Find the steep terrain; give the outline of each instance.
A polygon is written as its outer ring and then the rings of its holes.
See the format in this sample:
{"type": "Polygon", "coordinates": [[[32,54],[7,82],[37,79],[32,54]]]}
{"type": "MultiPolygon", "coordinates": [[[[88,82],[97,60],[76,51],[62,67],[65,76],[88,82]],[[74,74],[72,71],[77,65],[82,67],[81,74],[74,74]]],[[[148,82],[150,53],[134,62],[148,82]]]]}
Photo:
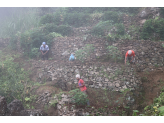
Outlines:
{"type": "MultiPolygon", "coordinates": [[[[163,68],[164,64],[164,47],[162,46],[163,42],[156,42],[148,40],[143,40],[139,39],[140,35],[129,28],[132,24],[141,28],[147,19],[159,16],[159,9],[155,7],[149,8],[142,8],[136,16],[129,16],[123,13],[123,23],[125,27],[125,33],[131,35],[134,39],[119,39],[115,41],[109,41],[104,37],[99,37],[91,35],[90,32],[99,21],[99,19],[91,26],[77,28],[73,27],[73,33],[69,36],[54,38],[50,51],[50,56],[49,60],[43,61],[38,58],[31,59],[27,61],[23,54],[23,50],[19,49],[20,57],[14,59],[14,62],[22,63],[24,64],[23,68],[26,70],[30,70],[30,79],[36,83],[28,88],[28,92],[26,92],[26,97],[31,98],[32,94],[35,100],[30,102],[34,109],[29,108],[29,111],[23,108],[19,101],[12,102],[7,105],[4,100],[4,97],[0,98],[0,109],[2,107],[10,111],[0,113],[2,115],[19,115],[20,111],[24,115],[46,115],[75,116],[79,115],[81,116],[92,115],[96,116],[101,115],[113,116],[114,115],[132,115],[133,110],[139,110],[141,114],[145,106],[153,104],[153,99],[159,96],[161,88],[164,84],[163,82],[164,78],[163,68]],[[79,73],[87,86],[88,96],[91,106],[89,107],[85,106],[79,106],[73,103],[70,95],[68,92],[75,89],[77,85],[77,81],[75,77],[76,73],[79,73]],[[74,53],[80,49],[84,48],[87,44],[91,44],[94,46],[94,50],[89,57],[85,58],[84,63],[77,59],[72,63],[68,60],[71,53],[74,53]],[[130,49],[134,50],[136,54],[136,64],[132,65],[125,65],[124,62],[125,53],[130,49]],[[120,52],[121,60],[119,61],[113,61],[109,55],[113,53],[107,50],[107,45],[117,47],[120,52]],[[11,109],[16,110],[15,106],[22,107],[14,114],[11,109]]],[[[7,46],[7,42],[2,39],[0,42],[3,47],[7,46]]]]}

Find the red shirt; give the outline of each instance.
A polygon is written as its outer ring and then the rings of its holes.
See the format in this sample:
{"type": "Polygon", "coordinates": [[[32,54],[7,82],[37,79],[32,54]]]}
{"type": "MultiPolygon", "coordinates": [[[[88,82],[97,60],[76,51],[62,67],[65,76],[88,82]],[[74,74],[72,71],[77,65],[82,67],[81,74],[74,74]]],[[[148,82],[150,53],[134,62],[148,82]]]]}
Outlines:
{"type": "Polygon", "coordinates": [[[134,57],[135,56],[135,52],[132,50],[131,49],[132,52],[130,56],[128,53],[129,49],[126,53],[125,57],[129,57],[133,56],[134,57]]]}
{"type": "MultiPolygon", "coordinates": [[[[79,86],[82,86],[82,85],[84,82],[81,78],[78,83],[79,86]]],[[[87,89],[86,86],[84,86],[82,87],[80,87],[81,92],[82,91],[85,91],[87,89]]]]}

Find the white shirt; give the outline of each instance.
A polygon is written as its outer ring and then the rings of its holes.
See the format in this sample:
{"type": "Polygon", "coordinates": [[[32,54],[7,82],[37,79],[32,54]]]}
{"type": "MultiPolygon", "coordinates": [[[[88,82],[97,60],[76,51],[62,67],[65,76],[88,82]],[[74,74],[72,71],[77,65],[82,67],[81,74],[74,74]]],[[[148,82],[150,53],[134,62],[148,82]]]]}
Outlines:
{"type": "Polygon", "coordinates": [[[40,47],[40,50],[45,51],[49,50],[49,49],[48,45],[45,45],[45,48],[42,44],[40,47]]]}

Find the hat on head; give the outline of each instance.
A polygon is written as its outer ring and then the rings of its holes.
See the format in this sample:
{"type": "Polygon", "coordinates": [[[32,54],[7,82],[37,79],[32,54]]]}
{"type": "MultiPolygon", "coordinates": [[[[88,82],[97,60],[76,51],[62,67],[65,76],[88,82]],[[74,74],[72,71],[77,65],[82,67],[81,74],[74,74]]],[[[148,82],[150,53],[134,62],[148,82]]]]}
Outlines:
{"type": "Polygon", "coordinates": [[[47,43],[44,42],[41,44],[45,45],[47,43]]]}
{"type": "Polygon", "coordinates": [[[80,75],[78,74],[77,73],[76,78],[80,78],[80,75]]]}
{"type": "Polygon", "coordinates": [[[131,49],[130,51],[129,49],[128,54],[131,55],[132,53],[131,49]]]}

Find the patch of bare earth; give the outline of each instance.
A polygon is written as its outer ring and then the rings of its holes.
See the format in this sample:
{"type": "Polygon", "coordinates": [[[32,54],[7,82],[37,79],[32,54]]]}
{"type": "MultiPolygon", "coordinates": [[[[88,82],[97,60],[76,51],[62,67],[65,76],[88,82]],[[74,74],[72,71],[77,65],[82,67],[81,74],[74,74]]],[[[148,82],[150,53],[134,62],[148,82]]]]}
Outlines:
{"type": "Polygon", "coordinates": [[[161,89],[164,85],[164,72],[161,70],[155,70],[157,71],[143,73],[139,73],[139,74],[142,78],[144,91],[145,100],[144,103],[145,105],[149,105],[153,103],[153,99],[158,97],[160,94],[161,89]]]}

